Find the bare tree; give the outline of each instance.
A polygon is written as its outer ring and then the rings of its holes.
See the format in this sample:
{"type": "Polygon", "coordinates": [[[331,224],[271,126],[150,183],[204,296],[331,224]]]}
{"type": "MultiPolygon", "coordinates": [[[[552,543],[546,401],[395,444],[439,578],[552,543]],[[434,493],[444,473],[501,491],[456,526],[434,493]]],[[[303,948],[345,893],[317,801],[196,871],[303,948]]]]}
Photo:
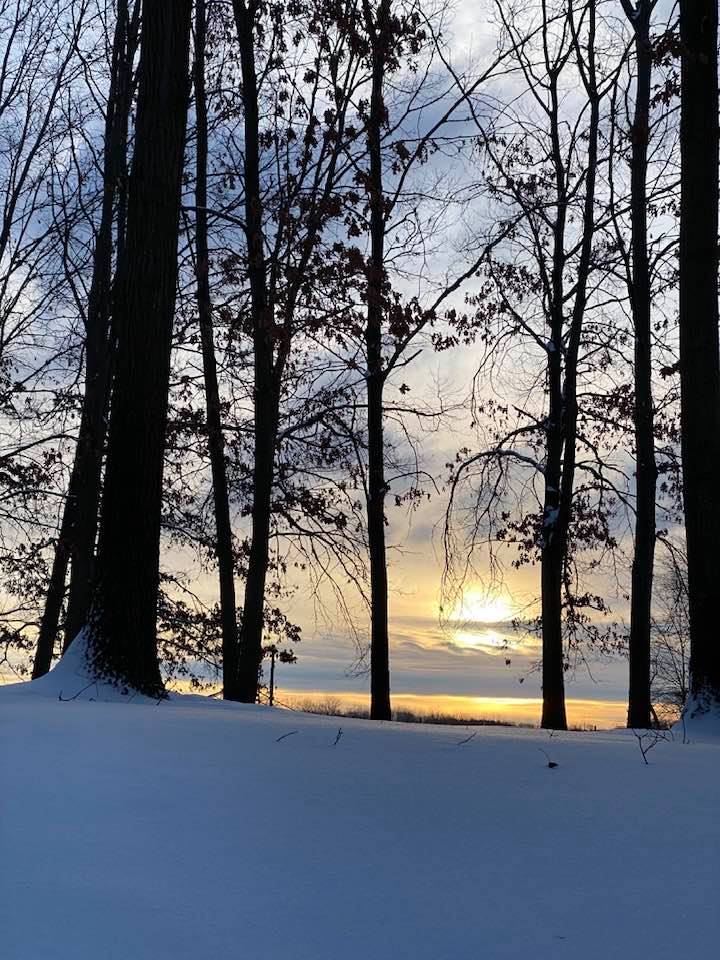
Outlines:
{"type": "Polygon", "coordinates": [[[371,590],[370,643],[371,716],[376,719],[391,718],[390,694],[386,502],[393,482],[398,503],[421,495],[424,479],[416,457],[410,470],[392,470],[388,427],[399,433],[404,443],[412,448],[407,420],[426,417],[437,426],[443,419],[443,410],[424,409],[406,400],[407,383],[393,384],[401,396],[393,401],[389,392],[394,380],[432,341],[429,332],[439,323],[444,307],[477,271],[488,250],[471,257],[463,270],[453,264],[430,279],[419,265],[433,258],[451,238],[445,216],[466,204],[466,188],[447,181],[441,172],[423,178],[423,169],[430,156],[446,151],[455,157],[466,150],[467,129],[456,135],[453,126],[463,126],[462,111],[470,96],[478,94],[507,57],[506,51],[491,59],[470,79],[456,75],[444,44],[442,10],[421,8],[412,3],[362,0],[357,30],[367,66],[367,98],[359,111],[365,136],[363,147],[355,162],[366,196],[366,207],[352,219],[367,234],[368,246],[364,259],[362,298],[366,304],[363,331],[367,444],[363,478],[366,507],[371,590]],[[408,297],[402,289],[411,276],[419,292],[408,297]]]}
{"type": "Polygon", "coordinates": [[[579,390],[592,397],[591,378],[604,348],[588,330],[588,313],[601,298],[595,242],[599,216],[598,186],[601,106],[613,88],[624,52],[614,39],[615,58],[600,58],[596,3],[575,4],[571,1],[533,11],[528,22],[516,11],[498,3],[497,10],[526,98],[496,111],[495,121],[474,110],[486,167],[490,200],[501,203],[500,227],[508,233],[502,244],[490,243],[485,284],[472,300],[477,314],[461,319],[460,334],[472,338],[479,329],[486,347],[481,371],[498,364],[515,349],[519,356],[517,370],[528,370],[528,379],[516,401],[510,395],[477,405],[495,421],[488,447],[471,456],[461,454],[453,474],[446,527],[446,550],[457,553],[452,531],[460,487],[470,481],[477,491],[469,527],[472,551],[486,523],[489,543],[515,544],[519,553],[515,564],[540,562],[541,611],[536,624],[542,635],[543,727],[566,729],[564,676],[568,661],[563,634],[587,625],[583,608],[605,609],[603,599],[580,585],[576,564],[582,545],[604,550],[614,544],[608,521],[609,469],[589,434],[579,403],[579,390]],[[513,485],[518,492],[513,505],[519,516],[508,506],[513,485]]]}
{"type": "Polygon", "coordinates": [[[680,1],[681,93],[680,290],[679,294],[681,405],[683,481],[687,546],[691,651],[691,691],[699,705],[720,701],[720,646],[716,638],[716,604],[720,531],[720,498],[716,495],[720,468],[720,349],[718,341],[718,144],[717,5],[713,0],[680,1]]]}
{"type": "Polygon", "coordinates": [[[336,192],[345,172],[340,165],[346,140],[354,134],[346,129],[346,117],[355,81],[357,55],[346,46],[347,19],[322,2],[300,5],[294,13],[313,21],[318,38],[311,69],[301,68],[290,57],[279,52],[300,42],[290,34],[279,7],[267,14],[259,4],[235,0],[233,4],[240,54],[244,141],[242,174],[254,376],[253,397],[252,522],[242,615],[238,696],[247,703],[255,700],[261,661],[265,602],[278,442],[312,428],[320,420],[317,411],[279,436],[280,405],[287,382],[298,375],[293,369],[299,328],[324,328],[324,316],[341,316],[345,298],[333,275],[334,249],[326,240],[327,225],[343,214],[336,192]],[[340,304],[321,306],[322,294],[313,290],[309,279],[315,277],[319,291],[333,284],[340,304]],[[288,85],[299,88],[294,103],[298,114],[286,119],[284,113],[288,85]],[[260,108],[263,102],[273,103],[273,123],[261,131],[260,108]],[[268,66],[258,75],[259,59],[268,66]]]}
{"type": "Polygon", "coordinates": [[[667,538],[664,543],[664,549],[656,565],[651,650],[651,682],[653,705],[653,715],[659,720],[675,721],[687,703],[689,692],[689,624],[687,562],[684,545],[667,538]]]}
{"type": "Polygon", "coordinates": [[[55,228],[52,191],[53,173],[60,147],[71,137],[71,121],[64,108],[66,93],[81,77],[80,39],[97,25],[92,3],[57,0],[0,3],[0,257],[0,389],[3,411],[2,471],[3,561],[8,577],[4,589],[27,596],[36,592],[50,525],[45,508],[54,513],[56,472],[47,466],[60,460],[59,452],[70,438],[60,395],[75,371],[75,350],[67,342],[71,322],[64,312],[68,302],[68,285],[63,269],[63,256],[55,228]],[[16,550],[9,544],[21,526],[25,528],[16,550]],[[23,480],[31,477],[35,490],[31,498],[23,480]]]}
{"type": "Polygon", "coordinates": [[[213,328],[212,308],[209,276],[207,167],[208,163],[208,126],[205,76],[207,24],[205,0],[195,0],[195,52],[194,75],[196,132],[196,180],[195,185],[196,219],[195,227],[197,298],[201,338],[205,390],[208,445],[211,464],[216,532],[216,547],[219,573],[224,699],[237,700],[239,645],[234,576],[235,565],[219,392],[213,328]]]}
{"type": "Polygon", "coordinates": [[[654,407],[652,384],[651,288],[647,228],[647,180],[652,64],[650,21],[656,0],[640,0],[635,7],[629,0],[622,0],[622,7],[634,32],[635,58],[634,115],[630,134],[632,142],[631,169],[631,219],[632,275],[630,283],[630,296],[634,333],[634,378],[635,388],[634,411],[636,466],[636,513],[631,598],[629,653],[630,673],[627,723],[630,728],[648,728],[651,722],[650,671],[650,646],[653,570],[655,546],[655,508],[657,469],[655,455],[654,407]]]}
{"type": "Polygon", "coordinates": [[[156,643],[162,482],[172,333],[177,275],[178,224],[187,109],[191,0],[144,0],[134,158],[130,175],[126,245],[115,285],[114,322],[118,338],[93,600],[87,626],[90,659],[98,674],[154,695],[162,690],[156,643]]]}
{"type": "Polygon", "coordinates": [[[268,299],[268,283],[265,262],[265,234],[260,179],[260,141],[258,85],[255,58],[256,2],[245,5],[245,0],[234,0],[233,7],[236,21],[241,61],[245,140],[244,159],[245,214],[248,250],[248,273],[251,291],[255,382],[254,391],[254,471],[253,476],[252,539],[245,586],[241,640],[239,689],[240,700],[255,702],[262,649],[264,598],[268,559],[275,444],[277,428],[280,384],[289,344],[288,338],[276,335],[272,312],[268,299]]]}
{"type": "Polygon", "coordinates": [[[47,590],[45,605],[39,630],[32,677],[42,676],[50,667],[64,598],[67,569],[71,560],[71,578],[65,626],[65,649],[86,622],[90,601],[107,411],[110,387],[113,342],[110,329],[112,276],[115,257],[120,256],[124,229],[124,182],[126,174],[128,129],[131,100],[131,78],[139,25],[139,4],[135,8],[131,18],[126,0],[120,0],[117,7],[105,118],[100,219],[95,238],[91,284],[83,317],[85,328],[85,389],[76,451],[47,590]]]}
{"type": "Polygon", "coordinates": [[[391,18],[391,0],[381,0],[374,13],[368,0],[363,0],[363,12],[367,32],[370,39],[371,77],[370,107],[367,125],[369,169],[367,185],[370,213],[370,251],[367,268],[367,318],[365,327],[368,451],[367,508],[371,588],[371,718],[383,720],[391,720],[388,619],[388,590],[385,536],[385,500],[386,494],[383,416],[383,388],[384,382],[382,333],[384,308],[386,208],[383,181],[382,131],[386,121],[384,87],[388,60],[392,54],[394,34],[391,18]]]}

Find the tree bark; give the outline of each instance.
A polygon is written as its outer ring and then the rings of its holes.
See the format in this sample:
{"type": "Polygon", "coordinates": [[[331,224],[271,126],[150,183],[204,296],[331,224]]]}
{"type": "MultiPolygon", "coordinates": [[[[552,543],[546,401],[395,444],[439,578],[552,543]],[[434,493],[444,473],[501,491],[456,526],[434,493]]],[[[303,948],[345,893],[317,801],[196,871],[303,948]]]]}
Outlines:
{"type": "MultiPolygon", "coordinates": [[[[546,729],[567,729],[565,702],[562,620],[563,611],[562,600],[563,570],[565,558],[563,546],[557,529],[560,510],[560,497],[562,470],[563,424],[562,370],[560,349],[554,348],[548,354],[548,374],[549,410],[546,422],[546,458],[541,561],[542,673],[542,694],[543,700],[541,726],[546,729]]],[[[555,320],[552,344],[562,342],[562,320],[555,320]]],[[[564,234],[564,211],[561,234],[564,234]]]]}
{"type": "Polygon", "coordinates": [[[366,501],[370,570],[371,608],[371,660],[370,675],[371,699],[370,714],[372,719],[391,720],[388,613],[388,587],[385,530],[385,502],[387,487],[385,476],[383,402],[385,377],[382,342],[385,265],[384,259],[385,213],[381,143],[382,128],[385,121],[384,85],[388,42],[390,6],[389,0],[381,0],[374,20],[369,3],[365,0],[364,13],[372,48],[372,81],[367,133],[369,164],[368,186],[370,219],[370,253],[367,268],[367,309],[365,330],[368,450],[368,467],[366,485],[366,501]]]}
{"type": "Polygon", "coordinates": [[[716,0],[680,0],[681,69],[681,200],[679,266],[680,283],[679,302],[682,453],[688,568],[691,694],[701,706],[720,703],[720,647],[717,624],[717,593],[720,570],[717,547],[720,543],[720,373],[718,334],[718,96],[717,51],[718,10],[716,0]]]}
{"type": "Polygon", "coordinates": [[[550,90],[551,98],[550,122],[557,209],[553,230],[553,256],[549,313],[551,337],[547,354],[547,386],[549,398],[548,414],[545,422],[546,454],[544,482],[543,526],[541,537],[542,702],[541,726],[548,729],[567,729],[565,702],[562,621],[562,593],[564,552],[557,528],[560,517],[563,443],[564,437],[563,363],[565,238],[567,214],[566,179],[559,129],[557,77],[555,72],[551,78],[550,90]]]}
{"type": "Polygon", "coordinates": [[[562,632],[563,592],[569,593],[565,584],[571,529],[577,453],[577,423],[578,415],[577,384],[579,355],[587,302],[587,287],[591,269],[599,125],[599,95],[596,83],[595,54],[595,6],[592,0],[588,5],[587,59],[582,53],[574,22],[570,22],[579,74],[589,101],[589,123],[587,137],[587,167],[583,208],[583,223],[572,311],[566,344],[562,338],[565,322],[563,314],[563,271],[565,264],[565,231],[567,215],[566,175],[559,138],[557,73],[553,74],[551,85],[552,107],[551,111],[552,137],[558,199],[558,212],[555,225],[551,327],[552,339],[547,359],[550,408],[546,430],[548,447],[545,481],[541,561],[543,651],[543,707],[541,724],[544,728],[567,729],[564,689],[564,659],[562,632]],[[564,366],[557,355],[564,352],[564,366]]]}
{"type": "Polygon", "coordinates": [[[245,136],[244,151],[245,211],[248,248],[248,268],[251,296],[254,360],[254,450],[252,524],[251,543],[244,597],[241,629],[238,692],[242,702],[255,702],[262,659],[262,637],[264,622],[264,599],[268,565],[272,494],[280,392],[275,360],[275,339],[272,313],[269,302],[264,246],[263,209],[260,188],[260,160],[258,90],[255,62],[254,27],[254,7],[247,7],[244,0],[233,0],[240,53],[245,136]]]}
{"type": "Polygon", "coordinates": [[[654,412],[652,386],[651,298],[647,238],[647,161],[652,63],[649,31],[651,14],[654,4],[651,0],[640,0],[634,8],[628,0],[623,0],[623,7],[634,30],[636,59],[635,103],[632,128],[631,183],[631,228],[632,268],[630,296],[634,328],[634,415],[636,458],[636,511],[634,553],[632,571],[629,647],[629,689],[627,726],[633,728],[650,728],[651,720],[650,670],[652,589],[656,530],[655,504],[657,472],[654,444],[654,412]]]}
{"type": "Polygon", "coordinates": [[[67,568],[72,565],[63,652],[85,623],[89,607],[92,578],[111,367],[112,345],[110,337],[111,292],[113,263],[113,225],[115,205],[126,162],[132,64],[137,38],[137,16],[130,22],[126,0],[119,0],[117,11],[104,137],[103,182],[101,217],[96,239],[86,321],[86,356],[85,387],[77,445],[38,636],[33,678],[44,675],[51,665],[65,591],[67,568]]]}
{"type": "MultiPolygon", "coordinates": [[[[117,332],[112,330],[112,229],[103,238],[102,264],[96,285],[94,276],[90,292],[88,312],[94,319],[88,332],[87,352],[88,372],[88,421],[77,494],[77,514],[71,552],[71,571],[63,650],[67,648],[86,622],[91,601],[101,484],[103,455],[107,429],[107,417],[113,371],[113,356],[117,332]]],[[[131,17],[128,10],[127,0],[122,0],[118,5],[118,17],[126,22],[117,73],[118,77],[116,101],[113,113],[113,125],[109,147],[110,159],[108,175],[114,189],[105,216],[112,224],[113,203],[116,207],[116,262],[122,262],[125,237],[125,187],[127,176],[128,127],[132,102],[132,68],[138,41],[140,4],[136,3],[131,17]]]]}
{"type": "Polygon", "coordinates": [[[212,475],[216,530],[216,549],[218,561],[223,663],[223,698],[230,700],[238,700],[238,635],[234,571],[234,555],[218,383],[213,331],[211,296],[210,292],[207,214],[207,177],[208,143],[205,76],[206,12],[205,0],[195,0],[195,52],[194,75],[196,118],[196,264],[197,296],[204,374],[208,444],[212,475]]]}
{"type": "Polygon", "coordinates": [[[163,465],[177,271],[178,224],[187,109],[191,0],[144,0],[135,148],[129,187],[126,249],[116,280],[114,319],[118,340],[93,598],[88,621],[89,657],[98,675],[151,695],[162,694],[156,636],[163,465]]]}

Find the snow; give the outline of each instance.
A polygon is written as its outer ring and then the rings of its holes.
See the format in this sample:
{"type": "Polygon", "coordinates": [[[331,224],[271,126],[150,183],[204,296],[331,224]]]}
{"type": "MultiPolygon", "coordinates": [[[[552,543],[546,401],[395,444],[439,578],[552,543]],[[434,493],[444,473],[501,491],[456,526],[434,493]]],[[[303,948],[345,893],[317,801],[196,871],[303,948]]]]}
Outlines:
{"type": "Polygon", "coordinates": [[[140,694],[120,689],[110,683],[98,682],[95,673],[88,664],[88,649],[87,626],[79,633],[50,672],[41,678],[18,688],[32,695],[41,694],[67,701],[81,698],[90,702],[130,702],[153,703],[157,702],[140,694]]]}
{"type": "Polygon", "coordinates": [[[178,696],[157,704],[92,685],[70,701],[87,683],[80,647],[43,681],[0,688],[0,916],[3,960],[178,960],[217,957],[305,960],[511,960],[711,957],[720,938],[717,892],[720,878],[720,740],[712,734],[655,745],[645,765],[633,733],[556,734],[501,728],[453,728],[350,721],[178,696]]]}
{"type": "Polygon", "coordinates": [[[681,720],[676,723],[673,729],[673,735],[682,738],[689,738],[695,741],[702,740],[709,741],[716,740],[720,743],[720,705],[716,705],[716,709],[710,708],[708,704],[691,697],[686,704],[681,720]]]}

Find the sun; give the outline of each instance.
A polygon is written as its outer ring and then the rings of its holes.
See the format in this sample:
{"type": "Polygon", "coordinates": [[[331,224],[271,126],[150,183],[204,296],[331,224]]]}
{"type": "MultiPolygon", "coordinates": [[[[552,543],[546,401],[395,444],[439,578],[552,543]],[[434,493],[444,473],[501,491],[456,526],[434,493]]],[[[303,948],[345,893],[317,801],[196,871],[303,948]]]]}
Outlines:
{"type": "Polygon", "coordinates": [[[516,613],[515,607],[507,597],[499,594],[494,595],[485,591],[475,590],[464,592],[458,603],[452,617],[453,621],[492,624],[509,621],[516,613]]]}

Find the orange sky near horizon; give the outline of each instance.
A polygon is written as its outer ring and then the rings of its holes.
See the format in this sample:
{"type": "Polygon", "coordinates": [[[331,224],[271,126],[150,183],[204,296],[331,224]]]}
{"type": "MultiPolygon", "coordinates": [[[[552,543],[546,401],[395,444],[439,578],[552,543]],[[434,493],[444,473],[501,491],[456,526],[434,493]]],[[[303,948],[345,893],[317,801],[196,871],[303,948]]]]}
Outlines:
{"type": "MultiPolygon", "coordinates": [[[[399,693],[391,696],[394,710],[408,710],[421,714],[444,714],[454,717],[503,721],[539,726],[542,706],[542,701],[538,698],[466,696],[456,695],[399,693]]],[[[569,726],[574,727],[595,727],[606,729],[625,726],[627,714],[627,703],[620,701],[567,698],[566,704],[569,726]]],[[[368,708],[368,698],[351,691],[301,691],[278,688],[276,695],[278,704],[301,710],[309,706],[334,707],[344,708],[368,708]]]]}

